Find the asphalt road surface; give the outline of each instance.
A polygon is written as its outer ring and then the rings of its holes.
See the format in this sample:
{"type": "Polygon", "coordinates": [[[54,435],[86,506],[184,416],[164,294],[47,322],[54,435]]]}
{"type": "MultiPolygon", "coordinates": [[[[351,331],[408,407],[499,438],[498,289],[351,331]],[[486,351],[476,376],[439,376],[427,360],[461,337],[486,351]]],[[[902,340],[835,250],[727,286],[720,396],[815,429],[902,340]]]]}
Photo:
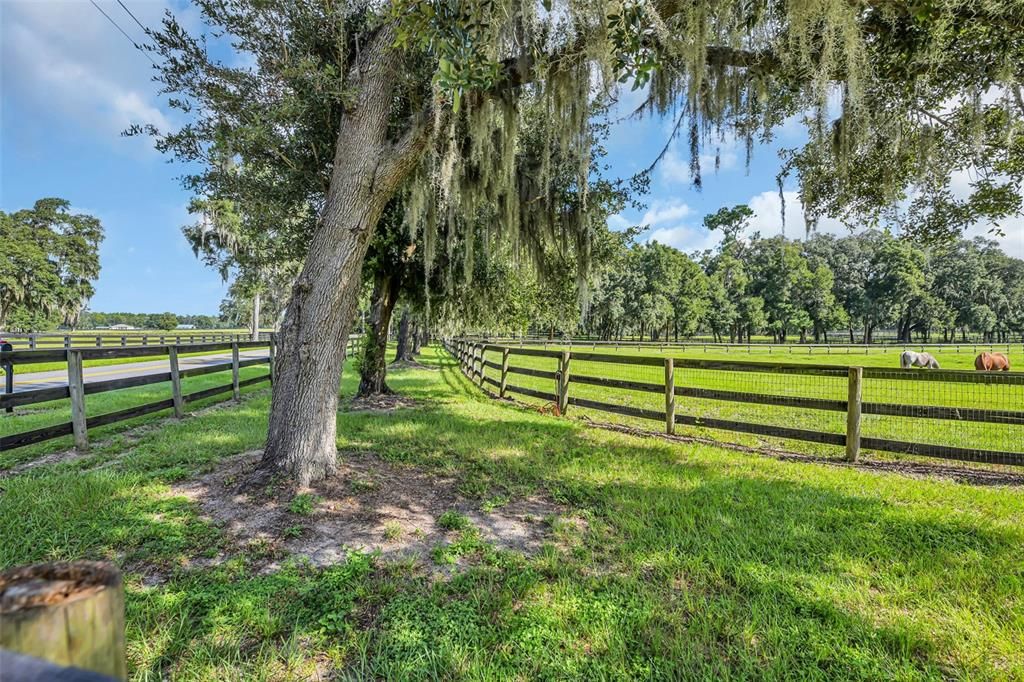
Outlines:
{"type": "MultiPolygon", "coordinates": [[[[170,372],[169,361],[165,358],[158,360],[83,368],[84,380],[87,383],[170,372]]],[[[39,389],[67,386],[67,373],[66,369],[32,373],[19,374],[15,365],[14,384],[14,393],[39,389]]],[[[229,352],[189,357],[179,357],[179,366],[182,370],[228,362],[232,359],[229,352]]],[[[240,360],[266,357],[267,353],[266,348],[240,351],[240,360]]],[[[3,379],[0,379],[0,391],[3,391],[3,379]]]]}

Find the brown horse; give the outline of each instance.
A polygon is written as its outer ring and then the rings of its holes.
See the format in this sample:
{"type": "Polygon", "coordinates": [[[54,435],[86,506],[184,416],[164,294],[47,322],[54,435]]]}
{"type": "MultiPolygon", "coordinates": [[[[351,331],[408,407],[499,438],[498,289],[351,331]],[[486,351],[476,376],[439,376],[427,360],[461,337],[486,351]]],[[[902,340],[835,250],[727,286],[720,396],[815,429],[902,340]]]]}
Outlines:
{"type": "Polygon", "coordinates": [[[976,371],[1010,371],[1010,364],[1009,360],[1005,354],[999,353],[982,352],[976,357],[975,364],[976,371]]]}

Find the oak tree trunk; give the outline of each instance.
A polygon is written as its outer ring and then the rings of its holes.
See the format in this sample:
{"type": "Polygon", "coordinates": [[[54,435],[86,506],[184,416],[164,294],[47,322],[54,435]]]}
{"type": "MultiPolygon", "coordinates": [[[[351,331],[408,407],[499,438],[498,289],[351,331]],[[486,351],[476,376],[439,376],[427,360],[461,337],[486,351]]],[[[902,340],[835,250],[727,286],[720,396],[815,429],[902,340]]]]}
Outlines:
{"type": "Polygon", "coordinates": [[[360,381],[357,396],[362,397],[390,393],[390,389],[386,386],[386,349],[389,328],[397,296],[395,281],[391,274],[379,273],[375,277],[371,303],[369,324],[364,342],[363,356],[360,363],[360,381]]]}
{"type": "Polygon", "coordinates": [[[400,319],[395,360],[395,362],[409,361],[413,358],[410,348],[410,314],[408,306],[404,306],[400,319]]]}
{"type": "Polygon", "coordinates": [[[423,335],[423,329],[418,321],[413,324],[411,339],[412,341],[412,351],[411,349],[412,356],[416,356],[420,354],[423,335]]]}
{"type": "Polygon", "coordinates": [[[364,45],[346,80],[356,95],[340,121],[329,189],[301,271],[294,285],[278,337],[279,342],[267,441],[260,467],[264,472],[282,472],[300,487],[336,473],[336,420],[340,377],[345,347],[356,309],[365,254],[386,203],[415,167],[426,146],[429,130],[425,125],[412,124],[398,141],[389,137],[395,82],[401,71],[400,54],[393,47],[394,29],[385,24],[364,45]]]}
{"type": "Polygon", "coordinates": [[[261,310],[261,293],[257,290],[253,297],[253,305],[251,326],[250,328],[252,341],[258,341],[259,339],[260,318],[261,310]]]}

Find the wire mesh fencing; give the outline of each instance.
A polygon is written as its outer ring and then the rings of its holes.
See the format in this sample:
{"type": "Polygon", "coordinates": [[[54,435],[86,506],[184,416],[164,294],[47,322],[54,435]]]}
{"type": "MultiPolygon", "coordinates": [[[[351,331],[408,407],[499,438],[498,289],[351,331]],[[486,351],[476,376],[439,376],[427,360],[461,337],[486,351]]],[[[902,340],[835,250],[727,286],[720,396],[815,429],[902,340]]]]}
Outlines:
{"type": "Polygon", "coordinates": [[[454,346],[469,377],[494,394],[587,419],[762,447],[786,446],[856,458],[860,449],[997,464],[1024,465],[1024,373],[908,370],[774,361],[753,362],[673,357],[671,348],[660,354],[624,349],[617,353],[605,348],[505,346],[455,342],[454,346]]]}

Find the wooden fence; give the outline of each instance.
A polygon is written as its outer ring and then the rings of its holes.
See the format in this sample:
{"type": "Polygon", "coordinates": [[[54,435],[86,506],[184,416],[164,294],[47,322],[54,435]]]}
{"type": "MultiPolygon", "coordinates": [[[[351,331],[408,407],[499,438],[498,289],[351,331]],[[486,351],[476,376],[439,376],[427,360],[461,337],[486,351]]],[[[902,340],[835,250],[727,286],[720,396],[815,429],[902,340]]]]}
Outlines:
{"type": "Polygon", "coordinates": [[[845,447],[846,458],[854,462],[862,449],[984,463],[1024,466],[1024,439],[1013,452],[1009,429],[1024,429],[1024,401],[1017,403],[1017,394],[1024,395],[1024,372],[981,372],[957,370],[907,370],[768,362],[719,361],[682,358],[606,354],[572,350],[557,350],[483,343],[465,339],[449,339],[444,345],[457,359],[464,374],[483,389],[503,399],[513,393],[549,401],[562,416],[573,406],[663,423],[666,433],[674,434],[677,424],[845,447]],[[1006,430],[1006,438],[997,435],[996,441],[1003,444],[1001,449],[962,447],[862,436],[862,420],[864,415],[981,423],[1006,430]],[[845,400],[778,395],[677,385],[677,371],[693,370],[768,374],[772,375],[829,377],[846,382],[845,400]],[[887,386],[908,386],[920,382],[947,382],[951,384],[983,384],[1013,392],[1009,402],[1012,409],[919,405],[863,401],[864,379],[884,380],[887,386]],[[845,434],[679,413],[676,406],[678,397],[846,413],[845,434]],[[573,384],[664,395],[664,410],[655,410],[572,396],[569,387],[573,384]],[[663,382],[641,382],[572,373],[570,368],[572,361],[663,368],[663,382]],[[512,356],[554,359],[558,369],[551,371],[511,364],[512,356]],[[510,374],[550,381],[550,392],[510,383],[510,374]],[[487,351],[500,353],[501,363],[485,359],[487,351]],[[497,373],[498,379],[486,375],[485,367],[497,373]]]}
{"type": "MultiPolygon", "coordinates": [[[[145,346],[165,346],[169,345],[247,342],[251,340],[251,333],[230,333],[211,331],[153,331],[124,333],[110,330],[98,330],[65,334],[57,333],[35,333],[23,334],[0,332],[0,338],[11,344],[15,350],[28,350],[62,348],[66,349],[75,348],[124,347],[145,346]]],[[[270,337],[270,332],[260,332],[260,340],[267,341],[270,337]]]]}
{"type": "MultiPolygon", "coordinates": [[[[6,393],[0,394],[0,411],[12,412],[13,408],[70,398],[72,421],[30,431],[0,437],[0,452],[73,434],[76,449],[86,449],[88,444],[87,430],[173,408],[174,417],[183,418],[185,404],[230,392],[237,402],[240,398],[240,388],[272,380],[276,345],[275,335],[268,334],[268,341],[236,341],[217,343],[127,347],[38,350],[19,350],[0,352],[0,366],[5,368],[8,378],[6,393]],[[171,393],[169,398],[102,415],[87,417],[85,396],[94,394],[170,381],[171,393]],[[105,381],[84,382],[84,361],[100,359],[132,359],[165,356],[168,361],[168,371],[105,381]],[[67,364],[68,382],[66,386],[14,392],[11,379],[16,366],[63,361],[67,364]],[[181,384],[183,378],[224,371],[232,371],[232,383],[183,394],[181,384]],[[179,357],[184,354],[208,353],[231,350],[231,361],[187,369],[179,369],[179,357]],[[239,374],[241,368],[262,364],[270,365],[268,374],[241,380],[239,374]],[[239,350],[267,347],[267,357],[240,359],[239,350]]],[[[346,343],[346,357],[356,352],[361,336],[351,334],[346,343]]]]}
{"type": "Polygon", "coordinates": [[[274,346],[272,342],[237,341],[226,343],[171,345],[160,348],[152,347],[52,350],[20,350],[0,353],[0,365],[13,366],[46,362],[67,362],[68,385],[0,395],[0,408],[9,411],[13,408],[69,398],[71,403],[71,421],[21,433],[0,437],[0,452],[72,434],[76,449],[85,450],[88,446],[88,429],[115,423],[172,408],[175,417],[183,418],[185,404],[230,392],[236,401],[240,399],[240,388],[270,380],[273,369],[274,346]],[[168,358],[169,371],[96,382],[85,383],[83,369],[85,360],[148,357],[158,350],[168,358]],[[86,396],[94,394],[170,381],[172,393],[168,398],[101,415],[86,417],[86,396]],[[229,370],[233,373],[231,383],[185,394],[181,393],[182,378],[229,370]],[[224,351],[231,350],[231,361],[187,369],[179,369],[179,355],[183,353],[224,351]],[[266,375],[240,380],[239,373],[240,368],[268,363],[272,370],[266,375]],[[269,347],[269,356],[240,360],[239,349],[269,347]]]}

